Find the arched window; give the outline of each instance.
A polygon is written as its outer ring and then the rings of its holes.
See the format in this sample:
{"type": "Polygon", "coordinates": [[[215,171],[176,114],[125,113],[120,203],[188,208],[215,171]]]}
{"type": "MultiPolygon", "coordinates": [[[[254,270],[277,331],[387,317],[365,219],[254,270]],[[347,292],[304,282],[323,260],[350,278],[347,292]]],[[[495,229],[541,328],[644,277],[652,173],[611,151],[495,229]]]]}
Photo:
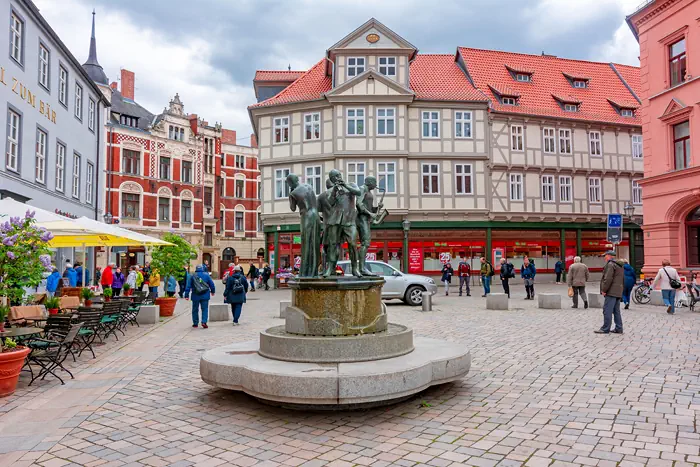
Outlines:
{"type": "Polygon", "coordinates": [[[699,207],[689,213],[686,219],[686,240],[688,259],[688,266],[700,266],[700,207],[699,207]]]}
{"type": "Polygon", "coordinates": [[[226,261],[233,262],[236,255],[236,253],[235,249],[229,247],[229,248],[224,249],[222,253],[222,257],[223,261],[226,261]]]}
{"type": "Polygon", "coordinates": [[[265,252],[263,248],[259,248],[257,252],[257,257],[260,258],[265,256],[265,252]]]}

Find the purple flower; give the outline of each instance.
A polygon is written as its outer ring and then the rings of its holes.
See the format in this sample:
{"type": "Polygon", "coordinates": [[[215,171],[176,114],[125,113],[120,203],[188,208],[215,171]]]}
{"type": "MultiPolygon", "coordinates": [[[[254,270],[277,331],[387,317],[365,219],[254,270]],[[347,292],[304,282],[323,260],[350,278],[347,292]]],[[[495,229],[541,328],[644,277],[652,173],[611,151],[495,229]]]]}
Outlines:
{"type": "Polygon", "coordinates": [[[7,253],[7,257],[12,260],[13,260],[17,257],[16,256],[13,252],[9,251],[7,253]]]}
{"type": "Polygon", "coordinates": [[[11,217],[10,219],[10,223],[14,226],[19,227],[21,227],[23,223],[20,217],[11,217]]]}
{"type": "Polygon", "coordinates": [[[40,255],[39,259],[42,265],[47,271],[51,271],[52,270],[51,259],[50,255],[40,255]]]}
{"type": "Polygon", "coordinates": [[[46,242],[47,242],[54,238],[54,236],[51,232],[47,231],[43,233],[42,233],[40,237],[41,241],[46,242]]]}
{"type": "Polygon", "coordinates": [[[4,232],[8,232],[12,230],[12,226],[11,226],[10,222],[7,221],[0,225],[0,231],[4,232]]]}
{"type": "Polygon", "coordinates": [[[15,242],[14,240],[14,236],[12,237],[7,237],[2,241],[3,245],[8,246],[13,246],[15,242]]]}
{"type": "Polygon", "coordinates": [[[31,211],[28,209],[25,214],[25,219],[33,219],[35,216],[36,211],[31,211]]]}

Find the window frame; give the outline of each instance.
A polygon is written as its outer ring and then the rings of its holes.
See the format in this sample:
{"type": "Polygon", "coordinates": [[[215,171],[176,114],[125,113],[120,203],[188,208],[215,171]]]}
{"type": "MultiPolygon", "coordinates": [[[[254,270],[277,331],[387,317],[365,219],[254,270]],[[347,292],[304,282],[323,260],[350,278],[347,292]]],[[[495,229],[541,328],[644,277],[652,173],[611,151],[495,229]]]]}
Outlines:
{"type": "Polygon", "coordinates": [[[631,143],[632,155],[633,159],[643,159],[643,135],[639,134],[632,134],[631,137],[631,143]]]}
{"type": "Polygon", "coordinates": [[[600,177],[589,177],[587,182],[588,186],[588,198],[589,204],[599,205],[602,204],[602,181],[600,177]],[[597,197],[592,196],[593,194],[597,194],[597,197]],[[598,182],[596,183],[591,182],[598,182]]]}
{"type": "Polygon", "coordinates": [[[524,177],[522,173],[509,173],[509,184],[508,188],[510,201],[520,202],[524,202],[524,177]],[[518,196],[514,198],[514,188],[517,188],[517,192],[518,196]]]}
{"type": "Polygon", "coordinates": [[[180,204],[180,224],[192,224],[192,200],[188,199],[181,199],[180,204]],[[185,215],[186,211],[188,214],[187,216],[185,215]],[[187,206],[187,210],[184,208],[187,206]]]}
{"type": "Polygon", "coordinates": [[[279,168],[275,169],[275,177],[274,181],[275,185],[275,195],[274,199],[278,200],[288,198],[290,192],[289,187],[286,180],[287,176],[291,173],[291,168],[279,168]],[[281,178],[279,175],[281,172],[281,178]]]}
{"type": "Polygon", "coordinates": [[[38,44],[38,84],[50,94],[51,86],[51,52],[47,45],[45,44],[43,40],[39,39],[38,44]],[[42,69],[45,65],[45,84],[42,80],[42,69]],[[46,62],[42,58],[42,50],[46,51],[46,62]]]}
{"type": "Polygon", "coordinates": [[[455,195],[459,195],[466,196],[474,195],[474,175],[473,164],[469,163],[458,163],[454,165],[455,183],[455,195]],[[462,181],[462,192],[459,191],[459,185],[458,181],[460,178],[462,181]],[[467,188],[466,182],[467,178],[469,182],[468,191],[464,189],[467,188]],[[463,169],[461,173],[458,172],[458,167],[463,169]],[[468,173],[463,170],[468,167],[468,173]]]}
{"type": "Polygon", "coordinates": [[[540,177],[541,197],[541,201],[544,203],[556,203],[556,188],[555,179],[553,174],[544,174],[540,177]],[[547,196],[545,195],[547,192],[547,196]]]}
{"type": "Polygon", "coordinates": [[[41,184],[46,185],[47,157],[49,135],[47,130],[37,124],[36,132],[35,153],[35,160],[34,181],[41,184]],[[41,154],[39,148],[41,139],[43,138],[41,154]],[[40,172],[42,176],[39,176],[40,172]]]}
{"type": "Polygon", "coordinates": [[[438,110],[421,110],[421,139],[439,139],[441,134],[440,128],[441,124],[441,112],[438,110]],[[433,134],[433,129],[436,129],[436,134],[433,134]],[[428,135],[426,135],[426,128],[428,131],[428,135]]]}
{"type": "Polygon", "coordinates": [[[321,139],[321,112],[313,112],[304,114],[304,141],[317,141],[321,139]]]}
{"type": "Polygon", "coordinates": [[[527,83],[531,82],[531,75],[526,73],[515,73],[515,81],[520,82],[527,83]]]}
{"type": "Polygon", "coordinates": [[[345,112],[346,118],[345,133],[346,137],[366,137],[366,111],[365,107],[348,107],[345,112]],[[361,122],[362,133],[358,133],[359,123],[361,122]],[[351,123],[354,133],[350,133],[351,123]],[[361,111],[362,116],[358,116],[358,111],[361,111]],[[352,116],[349,114],[353,112],[352,116]]]}
{"type": "Polygon", "coordinates": [[[141,194],[139,193],[121,192],[120,207],[121,211],[120,213],[120,217],[128,219],[140,219],[141,213],[141,194]],[[131,204],[135,202],[134,216],[128,215],[128,209],[126,209],[126,206],[131,204]],[[135,199],[126,199],[126,197],[135,197],[135,199]]]}
{"type": "Polygon", "coordinates": [[[158,167],[159,167],[158,174],[160,180],[171,180],[171,174],[172,162],[171,157],[165,156],[159,156],[158,167]],[[167,172],[164,177],[163,170],[164,167],[167,167],[167,172]],[[167,160],[167,164],[163,163],[167,160]]]}
{"type": "Polygon", "coordinates": [[[157,222],[171,222],[171,198],[167,196],[157,196],[158,201],[157,203],[158,209],[158,213],[157,222]],[[164,212],[167,215],[163,216],[164,212]],[[165,207],[167,210],[162,209],[165,207]],[[164,200],[167,203],[163,203],[164,200]]]}
{"type": "Polygon", "coordinates": [[[213,209],[214,201],[214,187],[210,186],[204,186],[203,189],[203,206],[206,208],[213,209]]]}
{"type": "Polygon", "coordinates": [[[676,170],[683,170],[691,167],[691,162],[690,158],[692,154],[690,146],[691,143],[690,138],[690,120],[685,120],[672,125],[671,126],[671,135],[673,143],[672,149],[674,168],[676,170]],[[675,132],[676,128],[684,124],[688,124],[688,135],[676,139],[675,132]],[[683,156],[684,167],[678,167],[678,155],[676,151],[678,142],[683,142],[683,156]]]}
{"type": "Polygon", "coordinates": [[[421,165],[421,193],[424,195],[440,195],[441,191],[440,174],[440,164],[437,162],[423,162],[421,165]],[[425,176],[429,177],[428,183],[430,190],[426,192],[425,176]],[[428,166],[429,170],[427,173],[424,169],[428,166]],[[433,182],[434,180],[436,186],[432,186],[433,182]],[[436,170],[434,173],[432,170],[434,167],[436,170]]]}
{"type": "Polygon", "coordinates": [[[380,56],[377,60],[377,69],[379,73],[385,76],[390,77],[397,77],[397,66],[398,60],[396,56],[380,56]],[[393,73],[389,73],[389,69],[393,68],[393,73]],[[382,59],[386,60],[386,63],[382,64],[382,59]],[[389,61],[393,59],[393,64],[390,64],[389,61]],[[382,68],[386,68],[385,72],[382,72],[382,68]]]}
{"type": "Polygon", "coordinates": [[[575,79],[573,80],[572,81],[572,87],[579,89],[583,89],[587,88],[587,81],[585,80],[581,80],[575,79]],[[583,85],[578,85],[581,84],[583,85]]]}
{"type": "Polygon", "coordinates": [[[509,96],[501,96],[500,99],[502,105],[515,106],[517,106],[517,98],[509,96]]]}
{"type": "Polygon", "coordinates": [[[559,154],[568,155],[573,155],[573,131],[568,128],[558,128],[557,134],[559,146],[558,145],[559,154]],[[562,136],[562,132],[567,132],[569,136],[562,136]],[[569,144],[561,144],[566,141],[569,144]],[[567,151],[563,150],[566,148],[568,149],[567,151]]]}
{"type": "Polygon", "coordinates": [[[364,161],[347,161],[346,166],[347,183],[355,183],[358,187],[363,185],[365,180],[367,176],[367,163],[364,161]],[[359,170],[360,166],[363,167],[361,171],[359,170]],[[354,168],[351,171],[351,166],[354,168]],[[363,179],[360,182],[360,177],[363,179]]]}
{"type": "Polygon", "coordinates": [[[283,116],[273,117],[273,130],[272,134],[273,140],[273,145],[289,144],[291,139],[290,136],[290,126],[291,118],[289,115],[283,116]]]}
{"type": "Polygon", "coordinates": [[[78,120],[82,122],[83,118],[83,87],[76,81],[75,85],[74,96],[74,115],[78,120]]]}
{"type": "Polygon", "coordinates": [[[558,175],[559,189],[559,202],[562,203],[571,204],[573,201],[573,180],[572,176],[568,175],[558,175]],[[568,182],[563,183],[565,179],[568,182]],[[566,193],[566,196],[563,195],[566,193]]]}
{"type": "Polygon", "coordinates": [[[565,112],[569,112],[574,113],[579,111],[579,106],[578,104],[564,103],[562,107],[562,108],[565,112]]]}
{"type": "Polygon", "coordinates": [[[63,64],[59,62],[58,81],[58,100],[61,105],[66,109],[68,109],[69,91],[69,86],[70,74],[67,68],[63,66],[63,64]],[[65,73],[65,79],[62,79],[62,72],[65,73]],[[63,93],[63,99],[60,97],[63,93]]]}
{"type": "Polygon", "coordinates": [[[86,204],[93,205],[94,187],[94,166],[92,162],[88,161],[86,168],[86,191],[85,200],[86,204]]]}
{"type": "Polygon", "coordinates": [[[236,178],[234,180],[234,197],[239,199],[243,199],[245,198],[246,186],[246,179],[236,178]],[[240,188],[240,195],[239,192],[239,186],[240,188]]]}
{"type": "Polygon", "coordinates": [[[56,161],[55,184],[55,191],[62,193],[65,193],[65,171],[67,148],[66,144],[57,139],[56,144],[56,161]],[[58,150],[62,147],[62,153],[58,150]]]}
{"type": "Polygon", "coordinates": [[[670,87],[674,87],[684,83],[687,72],[687,36],[682,37],[668,45],[668,57],[669,83],[670,87]],[[672,53],[673,46],[683,41],[684,51],[673,56],[672,53]],[[678,81],[674,82],[674,66],[679,69],[675,70],[678,74],[678,81]],[[682,67],[684,63],[686,67],[682,67]]]}
{"type": "Polygon", "coordinates": [[[620,114],[622,117],[629,118],[633,118],[635,115],[634,109],[625,108],[621,108],[620,110],[620,114]]]}
{"type": "Polygon", "coordinates": [[[96,101],[91,97],[89,97],[88,104],[88,128],[91,132],[95,133],[95,127],[96,105],[96,101]]]}
{"type": "Polygon", "coordinates": [[[82,156],[78,153],[74,151],[73,156],[72,186],[71,192],[71,196],[76,199],[80,200],[80,185],[82,156]]]}
{"type": "Polygon", "coordinates": [[[597,130],[592,130],[588,132],[589,150],[589,155],[592,157],[603,157],[602,144],[602,133],[597,130]]]}
{"type": "Polygon", "coordinates": [[[310,185],[314,190],[314,191],[317,196],[321,194],[325,187],[322,183],[323,176],[322,171],[322,165],[315,165],[313,166],[306,166],[304,169],[305,179],[305,183],[310,185]]]}
{"type": "Polygon", "coordinates": [[[6,140],[5,163],[5,169],[16,174],[20,174],[21,167],[23,128],[23,113],[17,110],[14,106],[8,105],[7,114],[8,123],[7,127],[6,140]],[[9,164],[12,158],[10,148],[14,146],[15,150],[14,157],[14,165],[9,164]],[[13,131],[13,127],[16,131],[16,137],[10,137],[13,131]],[[16,119],[12,117],[16,117],[17,126],[14,126],[10,123],[16,119]]]}
{"type": "Polygon", "coordinates": [[[510,124],[510,147],[511,151],[520,152],[525,152],[524,137],[524,126],[521,124],[510,124]]]}
{"type": "Polygon", "coordinates": [[[246,156],[242,154],[236,154],[234,157],[234,167],[240,169],[245,169],[246,163],[246,156]]]}
{"type": "Polygon", "coordinates": [[[245,232],[245,211],[238,210],[234,210],[234,231],[237,232],[245,232]],[[239,229],[239,220],[241,224],[239,229]],[[240,214],[240,219],[239,217],[240,214]]]}
{"type": "Polygon", "coordinates": [[[131,175],[140,176],[140,170],[141,152],[139,151],[131,150],[126,148],[122,148],[122,162],[121,167],[123,174],[131,175]],[[128,170],[128,165],[132,166],[132,170],[135,166],[135,172],[128,170]],[[133,154],[135,154],[135,164],[133,154]],[[128,151],[128,154],[125,152],[128,151]]]}
{"type": "Polygon", "coordinates": [[[23,16],[20,15],[15,8],[11,6],[10,9],[10,26],[9,31],[10,35],[9,46],[9,58],[13,61],[24,71],[25,55],[26,22],[23,16]],[[20,31],[16,31],[14,21],[15,18],[20,27],[20,31]],[[13,52],[15,48],[17,48],[19,57],[15,57],[13,52]],[[19,46],[15,47],[15,40],[19,40],[19,46]]]}
{"type": "Polygon", "coordinates": [[[376,107],[376,135],[379,137],[389,137],[396,136],[396,107],[376,107]],[[390,120],[392,123],[392,131],[390,134],[388,131],[388,123],[390,120]],[[380,132],[380,121],[384,122],[384,132],[380,132]],[[380,111],[384,112],[383,116],[380,115],[380,111]],[[389,111],[393,114],[390,116],[388,115],[389,111]]]}
{"type": "Polygon", "coordinates": [[[181,167],[181,183],[193,184],[193,161],[187,160],[182,160],[181,167]],[[185,165],[188,164],[189,166],[188,170],[186,170],[185,165]],[[188,173],[187,180],[185,174],[188,173]]]}
{"type": "Polygon", "coordinates": [[[397,165],[396,161],[378,161],[376,169],[377,177],[377,186],[381,189],[381,181],[384,180],[384,188],[386,194],[393,194],[397,193],[397,184],[396,171],[397,165]],[[393,177],[393,188],[391,191],[387,188],[389,177],[393,177]],[[393,170],[389,170],[390,163],[393,167],[393,170]]]}
{"type": "Polygon", "coordinates": [[[456,110],[454,113],[454,123],[455,139],[473,139],[473,112],[469,110],[456,110]],[[465,131],[465,128],[468,128],[468,136],[465,131]],[[466,115],[469,118],[465,118],[466,115]]]}
{"type": "Polygon", "coordinates": [[[554,127],[542,127],[543,143],[543,153],[548,154],[557,154],[557,129],[554,127]],[[547,150],[548,142],[550,143],[550,150],[547,150]],[[546,134],[551,130],[551,135],[546,134]]]}
{"type": "Polygon", "coordinates": [[[366,66],[367,62],[366,57],[362,56],[353,56],[351,57],[347,57],[346,66],[346,80],[349,80],[363,73],[367,70],[366,66]],[[352,66],[350,63],[351,60],[355,60],[355,62],[352,66]],[[360,60],[362,61],[362,66],[357,62],[360,60]],[[351,75],[350,70],[354,70],[351,75]],[[359,68],[362,70],[358,72],[359,68]]]}
{"type": "Polygon", "coordinates": [[[632,180],[631,184],[632,192],[632,205],[643,205],[643,187],[639,184],[639,180],[632,180]]]}

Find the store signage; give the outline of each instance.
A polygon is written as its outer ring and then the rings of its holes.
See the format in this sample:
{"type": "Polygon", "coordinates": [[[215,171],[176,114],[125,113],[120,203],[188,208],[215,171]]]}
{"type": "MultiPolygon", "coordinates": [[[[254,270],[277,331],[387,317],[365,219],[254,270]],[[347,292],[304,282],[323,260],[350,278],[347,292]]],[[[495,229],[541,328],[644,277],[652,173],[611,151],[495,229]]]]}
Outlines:
{"type": "Polygon", "coordinates": [[[409,273],[414,273],[422,271],[422,249],[417,247],[411,247],[409,250],[409,273]]]}
{"type": "Polygon", "coordinates": [[[293,244],[301,244],[301,235],[294,235],[293,238],[293,244]]]}
{"type": "Polygon", "coordinates": [[[294,262],[294,267],[298,269],[300,269],[301,265],[301,256],[296,256],[294,262]]]}
{"type": "Polygon", "coordinates": [[[440,262],[444,264],[451,261],[451,257],[450,253],[446,252],[442,252],[441,254],[440,252],[440,262]]]}
{"type": "Polygon", "coordinates": [[[366,255],[366,260],[375,261],[376,259],[376,253],[372,253],[368,252],[366,255]]]}
{"type": "Polygon", "coordinates": [[[608,214],[607,223],[607,241],[612,243],[617,244],[621,243],[622,239],[623,220],[621,214],[608,214]]]}
{"type": "Polygon", "coordinates": [[[49,103],[39,99],[37,109],[37,101],[36,94],[31,92],[21,81],[14,77],[6,76],[6,71],[4,67],[0,67],[0,84],[11,87],[12,92],[16,94],[30,106],[38,110],[40,114],[46,117],[50,121],[55,124],[56,122],[56,112],[52,110],[49,103]]]}

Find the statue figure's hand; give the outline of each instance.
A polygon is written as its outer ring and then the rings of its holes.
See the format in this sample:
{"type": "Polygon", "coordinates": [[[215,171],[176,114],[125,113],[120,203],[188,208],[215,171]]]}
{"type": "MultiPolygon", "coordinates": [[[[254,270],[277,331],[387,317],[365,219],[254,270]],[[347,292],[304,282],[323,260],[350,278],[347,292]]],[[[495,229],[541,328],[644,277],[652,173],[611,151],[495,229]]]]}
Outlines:
{"type": "Polygon", "coordinates": [[[379,203],[377,207],[378,210],[380,210],[384,207],[383,203],[379,203]]]}

